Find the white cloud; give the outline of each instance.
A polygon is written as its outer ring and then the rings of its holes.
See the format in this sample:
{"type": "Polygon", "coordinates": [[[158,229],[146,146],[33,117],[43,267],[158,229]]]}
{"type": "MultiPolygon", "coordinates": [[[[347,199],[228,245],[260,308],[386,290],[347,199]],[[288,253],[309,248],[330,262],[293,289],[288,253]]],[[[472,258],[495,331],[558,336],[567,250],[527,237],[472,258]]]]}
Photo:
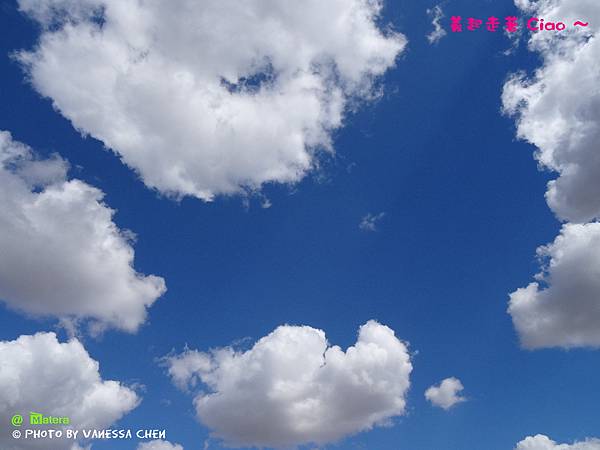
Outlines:
{"type": "Polygon", "coordinates": [[[179,388],[183,390],[195,387],[201,380],[199,375],[212,371],[213,361],[210,355],[193,350],[186,349],[182,354],[172,357],[166,359],[169,375],[174,384],[179,388]]]}
{"type": "Polygon", "coordinates": [[[430,44],[435,44],[447,34],[446,30],[442,27],[441,21],[444,17],[444,14],[440,4],[436,6],[427,10],[427,14],[432,20],[432,24],[434,28],[432,32],[426,36],[430,44]]]}
{"type": "Polygon", "coordinates": [[[517,444],[515,450],[600,450],[600,440],[596,439],[590,439],[572,444],[559,444],[544,435],[537,435],[535,436],[529,436],[517,444]]]}
{"type": "Polygon", "coordinates": [[[427,389],[425,393],[425,398],[433,404],[433,405],[447,410],[459,403],[466,401],[466,398],[458,394],[464,389],[464,388],[460,380],[454,377],[444,379],[438,386],[432,386],[427,389]]]}
{"type": "Polygon", "coordinates": [[[178,444],[173,444],[168,441],[160,440],[153,440],[153,441],[141,443],[138,445],[137,450],[184,450],[182,446],[178,444]]]}
{"type": "Polygon", "coordinates": [[[517,135],[538,147],[535,156],[541,167],[557,172],[558,178],[549,182],[546,194],[547,202],[560,220],[569,221],[553,244],[538,248],[538,255],[547,261],[535,282],[510,294],[509,310],[523,346],[527,348],[558,347],[600,346],[600,284],[599,280],[600,260],[594,253],[600,250],[600,224],[594,222],[600,218],[600,89],[600,42],[596,34],[600,20],[600,3],[594,0],[583,0],[576,2],[561,0],[543,0],[536,2],[516,0],[517,6],[532,16],[559,19],[568,26],[564,32],[532,32],[528,47],[542,56],[543,64],[531,78],[521,74],[512,75],[505,84],[502,99],[505,112],[517,117],[517,135]],[[577,28],[572,25],[577,19],[590,23],[589,28],[577,28]]]}
{"type": "Polygon", "coordinates": [[[43,448],[47,450],[59,450],[71,448],[73,441],[62,440],[16,441],[10,437],[12,415],[21,413],[27,422],[28,413],[32,411],[48,415],[70,418],[73,429],[108,427],[138,405],[139,399],[135,392],[116,381],[104,381],[100,376],[98,362],[92,359],[79,341],[75,339],[61,344],[54,333],[38,333],[34,335],[24,335],[13,341],[0,341],[0,433],[0,442],[3,449],[43,448]]]}
{"type": "Polygon", "coordinates": [[[77,179],[66,180],[67,163],[58,156],[43,160],[38,159],[29,147],[12,140],[10,133],[0,131],[0,249],[0,298],[10,307],[33,315],[58,317],[65,321],[91,320],[91,324],[96,332],[108,326],[134,332],[145,319],[147,308],[165,291],[164,280],[158,277],[139,274],[133,268],[134,251],[128,238],[128,232],[121,231],[112,221],[113,211],[103,203],[101,191],[77,179]]]}
{"type": "Polygon", "coordinates": [[[283,2],[272,0],[225,1],[221,0],[186,0],[175,9],[165,2],[128,0],[19,0],[20,9],[45,27],[35,50],[18,54],[35,88],[82,132],[90,134],[120,155],[123,162],[136,170],[147,185],[174,196],[190,195],[209,200],[215,195],[236,193],[243,189],[256,189],[268,182],[292,183],[298,181],[315,166],[318,149],[331,150],[331,132],[341,126],[348,101],[373,98],[378,91],[372,82],[392,66],[406,43],[401,34],[380,30],[377,25],[382,7],[382,0],[350,0],[283,2]]]}
{"type": "Polygon", "coordinates": [[[369,213],[362,218],[359,224],[359,228],[364,231],[373,232],[377,231],[378,225],[384,217],[386,213],[382,212],[377,214],[373,214],[369,213]]]}
{"type": "Polygon", "coordinates": [[[600,347],[600,222],[587,224],[565,224],[554,242],[538,249],[538,256],[544,260],[542,271],[536,277],[538,281],[530,283],[526,288],[519,289],[510,295],[509,311],[524,347],[532,349],[546,347],[572,347],[587,346],[600,347]]]}
{"type": "Polygon", "coordinates": [[[559,18],[568,25],[567,31],[559,32],[545,32],[531,33],[529,44],[530,49],[539,53],[543,59],[543,64],[531,78],[520,74],[513,75],[505,84],[502,99],[505,112],[517,116],[517,135],[538,147],[535,156],[541,167],[556,171],[559,175],[557,179],[550,182],[546,194],[547,202],[560,219],[576,222],[584,222],[600,218],[600,107],[600,45],[598,36],[591,37],[600,22],[600,3],[595,0],[567,1],[542,0],[533,4],[521,1],[516,5],[528,8],[528,12],[537,17],[559,18]],[[573,21],[578,20],[589,21],[590,25],[587,29],[572,27],[573,21]]]}
{"type": "Polygon", "coordinates": [[[232,446],[287,447],[310,442],[320,444],[331,442],[378,425],[390,423],[390,419],[405,412],[405,396],[410,384],[409,378],[412,368],[409,352],[405,344],[399,340],[391,329],[372,320],[360,328],[357,343],[345,352],[338,346],[330,346],[323,331],[306,326],[280,326],[270,334],[262,338],[248,351],[241,352],[226,348],[204,353],[188,350],[181,355],[168,357],[166,361],[171,368],[170,373],[177,385],[200,380],[208,390],[197,395],[194,401],[199,419],[214,431],[214,435],[232,446]],[[189,362],[190,370],[181,369],[189,362]]]}

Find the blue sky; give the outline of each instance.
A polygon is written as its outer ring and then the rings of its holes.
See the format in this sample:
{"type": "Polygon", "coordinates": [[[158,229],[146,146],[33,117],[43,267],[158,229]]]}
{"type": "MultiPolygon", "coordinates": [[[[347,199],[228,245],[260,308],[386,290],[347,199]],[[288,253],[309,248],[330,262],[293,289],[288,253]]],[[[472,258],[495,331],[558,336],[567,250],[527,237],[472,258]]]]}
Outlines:
{"type": "MultiPolygon", "coordinates": [[[[387,2],[380,21],[407,36],[408,46],[382,78],[383,97],[346,115],[343,126],[333,132],[334,156],[323,156],[321,167],[293,185],[269,183],[261,191],[273,206],[261,208],[261,197],[219,196],[212,203],[189,197],[175,201],[152,190],[97,139],[83,136],[26,82],[22,68],[10,56],[16,50],[33,48],[41,30],[10,1],[0,6],[0,128],[46,157],[56,151],[72,165],[69,174],[101,189],[119,227],[136,231],[135,268],[140,273],[161,275],[169,289],[150,309],[146,323],[134,335],[110,329],[98,337],[80,337],[91,357],[99,362],[102,378],[143,384],[142,403],[118,422],[121,427],[166,427],[168,440],[189,449],[200,449],[210,432],[196,418],[190,395],[175,388],[157,360],[170,352],[181,352],[186,345],[201,350],[225,346],[244,338],[244,348],[282,324],[306,325],[326,331],[329,342],[345,348],[355,343],[358,326],[373,318],[393,329],[398,337],[410,343],[414,367],[405,415],[394,419],[394,425],[350,436],[329,448],[393,450],[509,449],[526,436],[543,433],[562,443],[598,435],[597,412],[600,396],[594,376],[600,369],[597,353],[588,349],[522,350],[507,310],[509,293],[527,284],[539,270],[534,250],[555,238],[561,226],[545,202],[546,183],[556,175],[538,170],[533,146],[515,138],[515,120],[502,114],[501,90],[509,74],[519,70],[531,71],[542,62],[536,53],[527,50],[524,40],[509,56],[502,53],[512,44],[503,33],[449,34],[433,46],[425,40],[432,23],[425,10],[435,3],[408,1],[387,2]],[[432,407],[422,395],[428,387],[449,376],[459,377],[469,400],[447,411],[432,407]],[[385,212],[373,233],[359,229],[364,215],[385,212]]],[[[56,330],[62,340],[68,337],[54,319],[34,319],[3,306],[0,310],[0,339],[10,341],[24,334],[56,330]]],[[[488,16],[522,15],[510,1],[452,1],[443,4],[445,15],[488,16]]],[[[94,442],[93,449],[129,449],[135,442],[94,442]]],[[[210,448],[221,448],[218,440],[210,440],[210,448]]]]}

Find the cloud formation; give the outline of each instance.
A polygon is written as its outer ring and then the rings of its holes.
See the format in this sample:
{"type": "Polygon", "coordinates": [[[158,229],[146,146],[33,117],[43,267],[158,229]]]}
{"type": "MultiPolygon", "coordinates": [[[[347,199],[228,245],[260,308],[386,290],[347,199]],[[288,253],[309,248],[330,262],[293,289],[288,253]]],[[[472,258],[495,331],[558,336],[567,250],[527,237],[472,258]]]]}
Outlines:
{"type": "Polygon", "coordinates": [[[378,91],[373,82],[394,64],[406,41],[401,34],[377,28],[383,1],[346,0],[289,2],[250,0],[242,3],[222,0],[186,0],[176,9],[167,3],[130,0],[19,0],[20,10],[41,24],[43,31],[35,49],[18,54],[36,90],[53,101],[54,107],[83,133],[93,135],[120,156],[123,162],[138,172],[146,185],[173,196],[194,196],[208,201],[216,195],[259,189],[265,182],[296,183],[317,164],[316,155],[319,150],[332,150],[331,132],[340,127],[349,102],[376,97],[378,91]]]}
{"type": "Polygon", "coordinates": [[[40,160],[29,147],[13,140],[9,132],[0,131],[0,249],[0,299],[12,308],[32,315],[57,317],[65,321],[90,320],[94,331],[112,327],[133,332],[144,322],[147,308],[165,291],[164,279],[140,274],[133,269],[134,252],[130,240],[131,233],[120,230],[112,220],[113,211],[102,202],[103,192],[79,180],[66,178],[67,163],[58,156],[40,160]]]}
{"type": "Polygon", "coordinates": [[[515,450],[600,450],[600,440],[596,439],[588,439],[584,441],[571,444],[558,444],[545,435],[539,434],[535,436],[530,436],[519,442],[515,448],[515,450]]]}
{"type": "Polygon", "coordinates": [[[118,382],[103,380],[100,375],[98,362],[91,358],[81,343],[76,338],[61,344],[54,333],[38,333],[34,335],[23,335],[12,341],[0,341],[0,424],[0,445],[4,450],[23,449],[26,443],[31,444],[31,448],[44,448],[44,450],[58,450],[69,449],[73,444],[73,440],[26,440],[16,441],[10,437],[12,415],[20,414],[27,418],[30,411],[61,417],[69,417],[73,428],[103,428],[108,427],[137,406],[140,400],[134,391],[118,382]]]}
{"type": "Polygon", "coordinates": [[[547,203],[560,220],[568,221],[554,243],[538,248],[538,255],[544,264],[535,282],[510,294],[509,310],[523,346],[527,348],[558,347],[600,346],[600,284],[597,280],[600,263],[594,255],[600,248],[598,239],[600,212],[600,93],[600,42],[596,35],[600,18],[600,4],[593,0],[573,2],[562,0],[543,0],[536,2],[525,0],[516,0],[517,6],[532,16],[559,18],[570,26],[564,31],[531,33],[529,49],[538,52],[544,62],[531,78],[522,73],[511,76],[505,84],[502,97],[504,111],[517,119],[517,136],[537,146],[535,157],[541,167],[558,173],[558,178],[549,182],[546,194],[547,203]],[[577,20],[584,20],[591,25],[584,29],[571,26],[577,20]]]}
{"type": "Polygon", "coordinates": [[[361,326],[356,344],[345,351],[329,344],[323,331],[306,326],[281,326],[260,340],[248,351],[240,352],[228,347],[206,353],[191,350],[165,359],[172,379],[178,386],[191,385],[200,382],[207,389],[196,396],[194,402],[199,419],[229,446],[286,447],[308,443],[325,444],[388,422],[394,417],[404,413],[412,366],[407,346],[395,336],[393,330],[373,320],[361,326]]]}
{"type": "Polygon", "coordinates": [[[385,216],[385,212],[381,212],[377,214],[373,214],[369,213],[362,218],[359,224],[359,228],[364,231],[370,232],[374,232],[378,230],[378,225],[385,216]]]}
{"type": "Polygon", "coordinates": [[[544,261],[542,270],[536,277],[537,281],[510,294],[509,311],[524,347],[531,349],[556,346],[565,348],[587,346],[600,347],[600,222],[587,224],[567,224],[563,226],[560,234],[552,244],[538,248],[538,256],[544,261]]]}
{"type": "Polygon", "coordinates": [[[155,440],[147,442],[141,443],[137,446],[137,450],[184,450],[182,446],[178,444],[173,444],[168,441],[160,440],[155,440]]]}
{"type": "Polygon", "coordinates": [[[433,405],[447,410],[459,403],[466,401],[467,399],[459,394],[464,388],[460,380],[454,377],[444,379],[439,385],[429,387],[425,393],[425,398],[433,404],[433,405]]]}
{"type": "Polygon", "coordinates": [[[444,17],[444,14],[441,5],[437,5],[432,8],[426,10],[427,14],[432,20],[432,24],[434,28],[431,33],[426,36],[430,44],[435,44],[447,34],[446,30],[442,26],[441,22],[444,17]]]}
{"type": "Polygon", "coordinates": [[[531,78],[521,73],[513,75],[505,84],[502,99],[505,112],[517,118],[517,136],[537,146],[535,156],[541,167],[558,173],[558,178],[550,182],[546,194],[547,203],[560,219],[573,222],[585,222],[600,218],[600,95],[597,87],[600,83],[600,39],[595,35],[600,19],[600,5],[596,0],[566,1],[542,0],[536,3],[517,1],[517,5],[538,17],[559,18],[570,25],[576,20],[586,19],[591,25],[585,29],[569,27],[563,32],[548,32],[532,33],[529,43],[530,50],[538,52],[543,60],[543,64],[531,78]]]}

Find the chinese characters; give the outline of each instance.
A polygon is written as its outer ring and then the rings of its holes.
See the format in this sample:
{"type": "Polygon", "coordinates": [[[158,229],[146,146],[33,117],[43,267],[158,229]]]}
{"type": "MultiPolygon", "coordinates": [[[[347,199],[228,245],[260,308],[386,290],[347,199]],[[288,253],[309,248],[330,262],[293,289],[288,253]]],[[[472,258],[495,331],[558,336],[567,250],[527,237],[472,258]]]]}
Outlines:
{"type": "MultiPolygon", "coordinates": [[[[482,29],[492,32],[496,32],[501,29],[509,33],[516,33],[519,29],[519,21],[517,16],[507,16],[502,19],[494,16],[490,16],[484,21],[483,19],[471,17],[466,18],[464,22],[461,16],[455,15],[450,18],[450,27],[452,32],[456,33],[463,32],[463,24],[465,31],[472,32],[482,29]]],[[[567,25],[563,22],[556,22],[535,17],[531,17],[525,23],[526,28],[531,31],[561,31],[566,29],[567,25]]],[[[588,27],[588,22],[576,21],[573,27],[588,27]]]]}
{"type": "MultiPolygon", "coordinates": [[[[514,16],[509,16],[504,18],[504,24],[502,28],[508,32],[513,33],[518,30],[518,18],[514,16]]],[[[487,18],[485,25],[485,29],[490,32],[495,32],[501,29],[501,20],[497,17],[491,16],[487,18]]],[[[481,28],[484,24],[483,20],[476,18],[470,17],[466,19],[466,30],[471,31],[475,31],[481,28]]],[[[452,32],[462,32],[463,30],[462,16],[451,16],[451,28],[452,32]]]]}

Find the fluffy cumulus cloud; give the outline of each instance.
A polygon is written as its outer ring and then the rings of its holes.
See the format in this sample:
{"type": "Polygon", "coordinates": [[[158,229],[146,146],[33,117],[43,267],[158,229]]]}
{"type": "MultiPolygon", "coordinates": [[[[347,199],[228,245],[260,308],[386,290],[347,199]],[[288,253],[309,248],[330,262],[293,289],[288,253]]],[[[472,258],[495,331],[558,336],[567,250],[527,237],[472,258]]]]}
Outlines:
{"type": "Polygon", "coordinates": [[[538,255],[544,261],[542,272],[536,276],[537,280],[511,294],[509,310],[524,347],[529,348],[554,347],[574,347],[585,346],[600,347],[600,222],[587,224],[566,224],[554,242],[538,249],[538,255]]]}
{"type": "MultiPolygon", "coordinates": [[[[25,441],[16,441],[10,437],[12,415],[21,414],[27,419],[29,412],[33,411],[48,415],[70,418],[73,428],[104,428],[109,426],[138,405],[139,399],[134,391],[118,382],[103,380],[100,375],[98,362],[92,359],[79,341],[75,339],[62,343],[58,341],[55,333],[40,333],[33,335],[24,335],[13,341],[0,341],[0,424],[0,446],[4,449],[29,448],[25,441]]],[[[72,449],[73,441],[49,440],[30,441],[31,447],[49,450],[72,449]]]]}
{"type": "Polygon", "coordinates": [[[600,209],[600,71],[600,41],[597,33],[600,20],[600,3],[594,0],[569,1],[563,0],[516,0],[516,4],[528,15],[565,23],[569,26],[564,31],[531,33],[529,49],[538,52],[542,58],[543,64],[530,78],[521,73],[511,76],[505,84],[502,98],[505,112],[516,117],[518,137],[528,141],[537,147],[535,156],[541,167],[555,172],[559,175],[547,185],[546,200],[559,219],[567,222],[553,244],[538,248],[538,254],[544,262],[541,272],[536,276],[537,280],[511,294],[509,310],[524,348],[600,346],[600,261],[596,255],[600,249],[599,231],[600,209]],[[588,28],[574,27],[573,23],[578,20],[589,22],[588,28]]]}
{"type": "Polygon", "coordinates": [[[443,380],[439,385],[430,387],[426,390],[425,395],[426,399],[432,403],[433,405],[447,410],[459,403],[466,401],[466,398],[460,395],[460,393],[464,388],[460,380],[454,377],[450,377],[443,380]]]}
{"type": "Polygon", "coordinates": [[[570,26],[565,31],[532,33],[529,43],[530,49],[539,53],[543,59],[543,65],[530,77],[520,74],[512,76],[505,85],[502,99],[505,111],[517,117],[517,135],[538,147],[535,155],[541,167],[557,172],[559,177],[549,183],[546,196],[549,205],[561,219],[576,222],[586,222],[600,217],[600,89],[600,39],[596,34],[600,20],[600,3],[595,0],[568,1],[544,0],[533,2],[518,0],[516,4],[532,15],[549,20],[561,20],[570,26]],[[586,29],[571,26],[577,20],[582,20],[590,24],[586,29]]]}
{"type": "Polygon", "coordinates": [[[114,0],[19,0],[20,10],[39,22],[43,29],[37,48],[19,55],[35,88],[83,133],[94,136],[119,155],[124,163],[136,170],[147,185],[174,196],[195,196],[209,201],[215,195],[257,189],[265,182],[295,183],[317,164],[316,151],[331,150],[331,132],[341,126],[349,102],[372,98],[378,93],[374,80],[392,66],[406,43],[403,35],[378,28],[382,0],[350,0],[282,2],[277,0],[249,0],[241,3],[229,0],[184,0],[176,9],[162,1],[114,0]]]}
{"type": "Polygon", "coordinates": [[[29,147],[13,140],[8,132],[0,132],[0,254],[0,298],[10,307],[33,315],[58,317],[66,321],[90,320],[95,330],[112,327],[134,332],[145,319],[147,309],[165,290],[164,279],[153,276],[145,276],[136,272],[133,267],[134,252],[130,240],[130,233],[121,231],[112,220],[113,211],[103,203],[101,191],[79,180],[66,178],[67,163],[58,156],[39,160],[29,147]]]}
{"type": "Polygon", "coordinates": [[[320,444],[334,441],[381,424],[389,424],[393,417],[403,414],[412,366],[407,346],[396,337],[392,329],[371,320],[361,327],[356,344],[343,351],[340,347],[329,345],[324,332],[307,326],[280,326],[270,334],[262,338],[249,350],[241,352],[228,347],[204,353],[193,350],[166,359],[172,379],[179,385],[201,383],[204,389],[194,400],[198,418],[214,431],[214,436],[224,440],[229,446],[288,447],[310,442],[320,444]]]}
{"type": "Polygon", "coordinates": [[[184,450],[182,446],[178,444],[173,444],[168,441],[160,440],[155,440],[147,442],[141,443],[137,446],[137,450],[184,450]]]}
{"type": "Polygon", "coordinates": [[[515,450],[600,450],[600,440],[596,439],[588,439],[584,441],[571,444],[558,444],[545,435],[537,435],[535,436],[530,436],[519,442],[515,448],[515,450]]]}

